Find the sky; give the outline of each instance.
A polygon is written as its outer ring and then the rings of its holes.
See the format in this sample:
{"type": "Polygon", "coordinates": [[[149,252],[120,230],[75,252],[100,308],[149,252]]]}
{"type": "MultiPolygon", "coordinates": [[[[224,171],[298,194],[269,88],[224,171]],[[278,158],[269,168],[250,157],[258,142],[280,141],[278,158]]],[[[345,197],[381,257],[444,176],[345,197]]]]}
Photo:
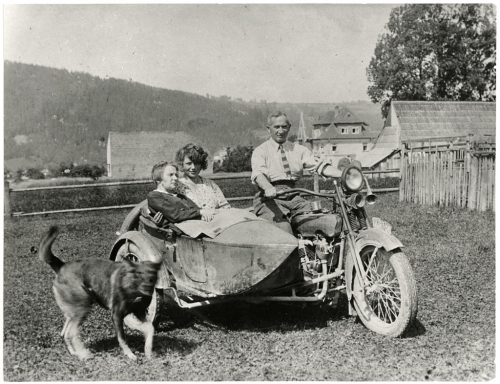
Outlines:
{"type": "Polygon", "coordinates": [[[203,4],[160,4],[36,5],[11,5],[4,5],[3,37],[4,43],[4,60],[33,64],[84,72],[103,78],[119,78],[157,87],[215,96],[225,95],[246,100],[266,100],[270,102],[290,102],[327,103],[362,100],[369,101],[366,69],[374,52],[378,37],[383,32],[394,4],[203,4]]]}

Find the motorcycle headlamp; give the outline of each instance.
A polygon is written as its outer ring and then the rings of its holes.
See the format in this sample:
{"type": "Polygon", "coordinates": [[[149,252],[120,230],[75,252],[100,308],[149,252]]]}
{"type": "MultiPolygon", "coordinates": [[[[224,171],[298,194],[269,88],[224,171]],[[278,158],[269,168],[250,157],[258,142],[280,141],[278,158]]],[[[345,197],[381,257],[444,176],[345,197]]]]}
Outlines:
{"type": "Polygon", "coordinates": [[[341,178],[341,182],[346,191],[353,192],[357,192],[361,190],[363,186],[363,181],[364,183],[362,172],[360,168],[358,168],[356,164],[351,164],[343,170],[341,178]]]}

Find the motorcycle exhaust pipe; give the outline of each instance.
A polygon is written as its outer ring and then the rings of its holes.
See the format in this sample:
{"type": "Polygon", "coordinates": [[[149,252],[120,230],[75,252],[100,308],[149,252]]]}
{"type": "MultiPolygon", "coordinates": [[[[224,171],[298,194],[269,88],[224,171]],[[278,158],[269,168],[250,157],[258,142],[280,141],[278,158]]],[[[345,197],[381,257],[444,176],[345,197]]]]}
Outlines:
{"type": "Polygon", "coordinates": [[[377,201],[377,196],[374,194],[373,193],[366,177],[364,176],[363,176],[366,186],[367,190],[367,194],[365,198],[366,199],[366,203],[370,205],[375,203],[376,199],[377,201]]]}
{"type": "Polygon", "coordinates": [[[361,208],[365,205],[366,201],[366,198],[362,195],[357,193],[350,196],[346,199],[346,204],[353,208],[361,208]]]}

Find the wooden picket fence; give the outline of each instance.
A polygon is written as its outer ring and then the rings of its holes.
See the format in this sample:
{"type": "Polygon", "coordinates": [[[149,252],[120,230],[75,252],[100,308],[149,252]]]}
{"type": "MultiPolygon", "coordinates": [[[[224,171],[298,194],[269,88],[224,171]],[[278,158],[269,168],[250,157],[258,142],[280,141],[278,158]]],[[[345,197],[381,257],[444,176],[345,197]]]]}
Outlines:
{"type": "Polygon", "coordinates": [[[427,205],[456,206],[480,211],[491,210],[495,211],[495,144],[493,139],[474,141],[469,137],[464,138],[450,138],[448,143],[442,143],[433,145],[431,140],[426,141],[421,139],[417,142],[405,141],[402,156],[400,191],[400,201],[410,202],[427,205]]]}

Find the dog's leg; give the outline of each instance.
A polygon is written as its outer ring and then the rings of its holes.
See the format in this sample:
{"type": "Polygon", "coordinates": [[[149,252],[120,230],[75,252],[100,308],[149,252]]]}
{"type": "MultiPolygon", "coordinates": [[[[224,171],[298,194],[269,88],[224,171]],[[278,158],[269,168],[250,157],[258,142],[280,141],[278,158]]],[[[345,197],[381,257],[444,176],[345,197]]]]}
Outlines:
{"type": "Polygon", "coordinates": [[[68,325],[70,321],[70,317],[65,314],[65,316],[66,320],[62,330],[61,335],[63,337],[66,331],[68,325]]]}
{"type": "Polygon", "coordinates": [[[78,356],[81,360],[92,356],[91,352],[86,348],[79,338],[78,334],[80,325],[84,320],[90,310],[91,300],[87,293],[79,287],[69,287],[65,284],[61,284],[56,281],[53,287],[56,301],[66,318],[66,321],[61,334],[64,338],[65,342],[70,354],[78,356]]]}
{"type": "Polygon", "coordinates": [[[126,342],[125,337],[123,326],[123,314],[117,310],[113,310],[112,318],[119,344],[123,351],[126,356],[135,361],[137,358],[130,349],[126,342]]]}
{"type": "Polygon", "coordinates": [[[68,332],[69,326],[71,322],[71,318],[67,316],[67,320],[63,329],[63,331],[61,335],[64,339],[67,348],[71,355],[76,355],[77,353],[73,345],[68,332]]]}
{"type": "Polygon", "coordinates": [[[127,326],[134,330],[138,330],[144,335],[145,339],[145,350],[144,352],[147,359],[149,359],[152,357],[153,339],[155,330],[153,324],[150,322],[143,321],[133,314],[131,314],[125,317],[125,322],[127,326]]]}
{"type": "Polygon", "coordinates": [[[79,359],[83,360],[92,357],[92,353],[86,348],[82,342],[79,337],[79,325],[84,321],[84,316],[79,317],[75,317],[70,319],[64,337],[69,350],[72,355],[76,355],[79,359]]]}

